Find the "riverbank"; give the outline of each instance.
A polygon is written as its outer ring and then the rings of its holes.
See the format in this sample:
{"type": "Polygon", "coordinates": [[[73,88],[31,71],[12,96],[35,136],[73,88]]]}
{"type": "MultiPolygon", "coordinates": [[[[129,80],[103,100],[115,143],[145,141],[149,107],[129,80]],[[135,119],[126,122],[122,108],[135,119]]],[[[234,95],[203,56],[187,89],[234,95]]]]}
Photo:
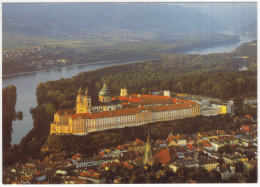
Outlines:
{"type": "Polygon", "coordinates": [[[148,60],[156,59],[153,57],[152,56],[151,59],[150,58],[150,57],[143,57],[144,58],[139,58],[123,59],[116,60],[104,61],[100,61],[88,63],[76,63],[71,65],[67,65],[58,67],[54,67],[46,69],[39,70],[35,71],[21,72],[22,73],[11,74],[3,75],[3,77],[7,77],[14,76],[24,75],[31,74],[39,72],[44,72],[52,70],[56,70],[64,68],[75,67],[85,65],[86,65],[103,64],[113,62],[119,62],[127,60],[148,60]]]}

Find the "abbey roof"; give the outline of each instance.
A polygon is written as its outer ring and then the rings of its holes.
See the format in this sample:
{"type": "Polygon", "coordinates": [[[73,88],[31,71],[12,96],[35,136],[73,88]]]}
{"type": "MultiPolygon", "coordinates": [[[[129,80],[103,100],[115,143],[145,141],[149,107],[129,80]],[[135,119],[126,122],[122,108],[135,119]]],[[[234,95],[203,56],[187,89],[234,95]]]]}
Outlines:
{"type": "Polygon", "coordinates": [[[192,108],[194,105],[194,103],[183,103],[181,104],[177,104],[158,106],[151,106],[147,107],[141,106],[138,108],[133,108],[123,109],[119,110],[107,111],[92,113],[93,114],[88,113],[74,114],[72,117],[72,119],[83,118],[93,119],[98,118],[103,118],[116,116],[120,116],[131,115],[139,113],[143,111],[158,112],[162,111],[166,111],[175,110],[192,108]]]}
{"type": "Polygon", "coordinates": [[[129,94],[129,95],[124,97],[122,96],[113,97],[111,100],[117,100],[132,103],[138,103],[141,105],[152,105],[157,104],[168,105],[173,104],[190,103],[195,103],[194,101],[190,101],[181,99],[174,98],[167,96],[149,95],[133,94],[129,94]]]}

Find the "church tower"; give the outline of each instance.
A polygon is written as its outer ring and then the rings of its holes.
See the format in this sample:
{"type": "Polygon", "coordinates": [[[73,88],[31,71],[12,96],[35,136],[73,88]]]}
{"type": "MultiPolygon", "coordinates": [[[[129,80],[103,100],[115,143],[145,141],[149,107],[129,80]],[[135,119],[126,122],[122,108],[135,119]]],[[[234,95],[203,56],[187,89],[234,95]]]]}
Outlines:
{"type": "Polygon", "coordinates": [[[153,160],[152,147],[150,141],[150,137],[149,128],[148,130],[147,141],[145,145],[144,156],[143,161],[143,165],[147,165],[145,164],[151,165],[153,164],[153,160]]]}
{"type": "Polygon", "coordinates": [[[83,106],[84,113],[90,113],[91,111],[91,97],[88,91],[88,89],[87,87],[85,94],[85,95],[83,99],[83,105],[84,107],[83,106]]]}
{"type": "Polygon", "coordinates": [[[125,97],[128,95],[127,92],[127,88],[121,88],[120,96],[125,97]]]}
{"type": "Polygon", "coordinates": [[[78,114],[79,113],[83,113],[84,112],[83,101],[84,97],[83,99],[84,96],[81,88],[80,86],[77,96],[76,101],[76,113],[78,114]]]}
{"type": "Polygon", "coordinates": [[[83,94],[83,92],[81,88],[80,86],[80,88],[77,95],[76,102],[76,112],[77,114],[82,113],[90,113],[91,111],[91,97],[89,93],[88,94],[88,90],[87,88],[85,94],[83,94]]]}
{"type": "Polygon", "coordinates": [[[104,82],[103,87],[100,91],[99,94],[99,101],[102,102],[110,102],[111,100],[111,96],[110,92],[105,83],[104,82]]]}

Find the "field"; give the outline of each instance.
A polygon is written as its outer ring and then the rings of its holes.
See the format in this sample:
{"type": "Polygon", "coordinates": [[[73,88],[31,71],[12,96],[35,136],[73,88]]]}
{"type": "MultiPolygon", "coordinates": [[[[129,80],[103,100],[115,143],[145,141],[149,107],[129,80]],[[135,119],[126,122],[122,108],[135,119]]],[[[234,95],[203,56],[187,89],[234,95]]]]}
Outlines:
{"type": "Polygon", "coordinates": [[[9,34],[3,34],[3,49],[8,50],[13,50],[17,48],[26,48],[31,47],[37,45],[46,45],[52,47],[60,46],[64,47],[73,48],[78,48],[99,47],[104,47],[125,43],[132,43],[136,41],[134,41],[122,39],[104,38],[68,38],[70,37],[64,38],[54,38],[43,36],[29,36],[7,33],[9,34]]]}

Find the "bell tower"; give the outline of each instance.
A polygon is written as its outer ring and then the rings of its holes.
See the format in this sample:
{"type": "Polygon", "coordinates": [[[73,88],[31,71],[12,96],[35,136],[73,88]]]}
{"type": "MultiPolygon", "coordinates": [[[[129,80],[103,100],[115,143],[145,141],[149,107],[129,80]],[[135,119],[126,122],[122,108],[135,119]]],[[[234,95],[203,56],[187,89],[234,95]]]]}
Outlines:
{"type": "Polygon", "coordinates": [[[81,87],[80,87],[77,95],[76,102],[76,113],[78,114],[79,113],[83,113],[84,112],[83,105],[83,96],[85,95],[83,95],[81,87]]]}
{"type": "Polygon", "coordinates": [[[128,95],[127,92],[127,88],[121,88],[120,96],[125,97],[128,95]]]}
{"type": "Polygon", "coordinates": [[[146,164],[151,165],[153,165],[153,152],[152,147],[150,141],[150,133],[148,128],[147,143],[146,141],[144,152],[143,163],[144,167],[146,164]]]}
{"type": "Polygon", "coordinates": [[[87,87],[83,101],[84,109],[84,113],[90,113],[91,111],[91,97],[88,91],[88,89],[87,87]]]}

